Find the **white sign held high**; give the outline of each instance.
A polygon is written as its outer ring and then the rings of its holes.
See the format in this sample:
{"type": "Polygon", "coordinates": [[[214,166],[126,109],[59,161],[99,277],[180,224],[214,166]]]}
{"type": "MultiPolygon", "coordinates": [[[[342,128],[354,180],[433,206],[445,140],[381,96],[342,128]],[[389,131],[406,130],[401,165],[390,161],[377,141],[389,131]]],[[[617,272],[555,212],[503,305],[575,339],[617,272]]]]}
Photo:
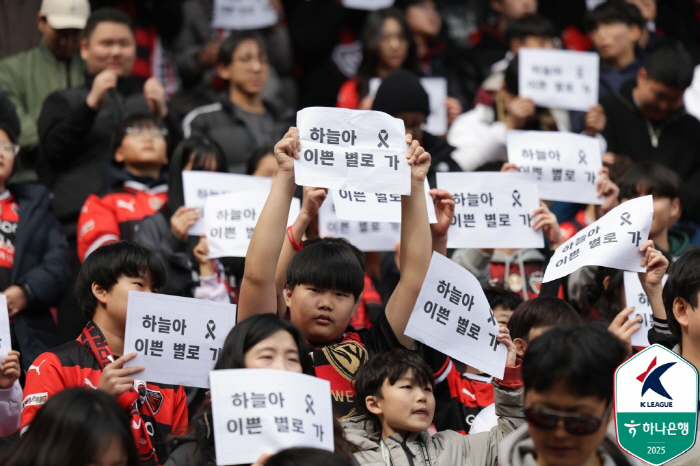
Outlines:
{"type": "Polygon", "coordinates": [[[12,349],[11,342],[11,336],[9,320],[9,315],[6,295],[2,294],[0,297],[0,365],[12,349]]]}
{"type": "MultiPolygon", "coordinates": [[[[631,344],[634,346],[649,346],[648,336],[648,332],[653,326],[652,310],[647,296],[642,286],[637,273],[625,271],[623,277],[625,291],[626,307],[635,307],[634,312],[628,317],[631,319],[642,317],[641,328],[631,335],[631,344]]],[[[664,275],[663,283],[664,285],[669,275],[664,275]]]]}
{"type": "Polygon", "coordinates": [[[603,198],[596,195],[596,182],[602,165],[599,141],[595,138],[567,132],[510,130],[507,134],[508,161],[519,166],[520,171],[529,174],[537,182],[541,199],[588,204],[602,204],[603,198]]]}
{"type": "Polygon", "coordinates": [[[539,205],[537,185],[525,175],[518,173],[481,172],[453,173],[438,173],[437,174],[437,186],[452,193],[455,199],[455,216],[448,232],[448,248],[544,248],[544,239],[541,231],[536,231],[531,228],[532,218],[531,214],[539,205]]]}
{"type": "Polygon", "coordinates": [[[320,378],[288,371],[265,369],[230,369],[210,371],[212,415],[217,465],[248,464],[255,462],[263,453],[274,454],[283,449],[295,447],[312,447],[334,451],[333,418],[329,382],[320,378]]]}
{"type": "Polygon", "coordinates": [[[376,10],[390,7],[394,4],[394,0],[342,0],[342,3],[345,8],[361,10],[367,10],[372,11],[376,10]]]}
{"type": "MultiPolygon", "coordinates": [[[[393,251],[400,238],[400,223],[341,220],[337,217],[333,194],[329,190],[329,194],[319,210],[318,218],[319,226],[319,236],[324,237],[333,237],[344,238],[364,252],[379,251],[393,251]]],[[[367,197],[374,194],[367,193],[367,197]]],[[[401,201],[387,201],[399,203],[401,201]]]]}
{"type": "Polygon", "coordinates": [[[613,209],[597,221],[582,230],[555,250],[546,269],[543,282],[548,282],[565,276],[586,265],[594,265],[608,267],[635,272],[642,272],[646,269],[641,266],[642,254],[639,250],[640,244],[648,239],[653,215],[653,206],[652,195],[631,199],[613,209]]]}
{"type": "Polygon", "coordinates": [[[518,54],[518,60],[519,96],[532,99],[535,104],[542,107],[558,109],[576,110],[585,112],[598,103],[599,69],[599,56],[594,52],[585,52],[531,48],[521,48],[518,54]]]}
{"type": "Polygon", "coordinates": [[[232,304],[143,292],[129,291],[124,346],[124,353],[139,352],[137,357],[125,364],[125,367],[140,365],[145,366],[145,371],[135,374],[134,378],[151,382],[208,388],[208,375],[214,366],[227,334],[236,323],[236,306],[232,304]]]}
{"type": "MultiPolygon", "coordinates": [[[[355,191],[332,190],[333,200],[337,217],[342,220],[347,220],[371,222],[401,222],[401,195],[378,193],[367,193],[355,191]]],[[[437,223],[437,219],[433,202],[429,192],[429,187],[427,179],[424,184],[424,189],[429,220],[430,224],[437,223]]]]}
{"type": "Polygon", "coordinates": [[[204,209],[207,197],[231,192],[250,191],[271,191],[271,179],[266,177],[259,177],[247,175],[202,171],[188,171],[182,171],[184,201],[186,206],[199,209],[202,215],[187,233],[191,235],[198,236],[205,233],[204,224],[204,209]]]}
{"type": "Polygon", "coordinates": [[[321,107],[308,107],[296,113],[301,145],[300,158],[295,161],[295,181],[299,185],[354,191],[409,195],[411,170],[406,158],[407,145],[405,139],[405,130],[403,121],[380,112],[321,107]]]}
{"type": "MultiPolygon", "coordinates": [[[[245,192],[234,192],[217,196],[211,196],[207,198],[205,206],[204,230],[209,248],[208,258],[233,257],[245,257],[255,228],[268,196],[269,191],[249,191],[245,192]]],[[[299,198],[292,198],[288,220],[288,225],[292,224],[299,214],[301,204],[299,198]]]]}
{"type": "Polygon", "coordinates": [[[507,354],[507,348],[497,342],[499,327],[481,286],[478,281],[470,272],[434,251],[428,272],[404,334],[450,356],[455,359],[498,378],[503,378],[507,354]]]}
{"type": "Polygon", "coordinates": [[[269,0],[214,0],[212,24],[214,28],[236,30],[245,30],[266,28],[275,25],[278,21],[278,14],[269,0]]]}

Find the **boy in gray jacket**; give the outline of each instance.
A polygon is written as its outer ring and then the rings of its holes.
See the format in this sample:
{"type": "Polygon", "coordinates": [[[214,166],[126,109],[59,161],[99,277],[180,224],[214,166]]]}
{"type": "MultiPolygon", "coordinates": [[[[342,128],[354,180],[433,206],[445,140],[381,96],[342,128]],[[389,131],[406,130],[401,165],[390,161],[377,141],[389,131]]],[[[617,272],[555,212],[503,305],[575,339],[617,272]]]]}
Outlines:
{"type": "Polygon", "coordinates": [[[426,431],[432,423],[435,406],[434,390],[435,381],[431,370],[416,353],[403,349],[397,349],[375,355],[359,369],[355,381],[357,410],[363,414],[342,421],[347,439],[358,448],[354,455],[360,465],[411,466],[470,465],[496,466],[497,462],[497,444],[523,421],[521,390],[522,384],[516,359],[515,348],[505,328],[501,327],[498,339],[509,348],[504,379],[495,382],[496,411],[499,416],[499,425],[487,433],[465,436],[449,429],[432,436],[426,431]]]}

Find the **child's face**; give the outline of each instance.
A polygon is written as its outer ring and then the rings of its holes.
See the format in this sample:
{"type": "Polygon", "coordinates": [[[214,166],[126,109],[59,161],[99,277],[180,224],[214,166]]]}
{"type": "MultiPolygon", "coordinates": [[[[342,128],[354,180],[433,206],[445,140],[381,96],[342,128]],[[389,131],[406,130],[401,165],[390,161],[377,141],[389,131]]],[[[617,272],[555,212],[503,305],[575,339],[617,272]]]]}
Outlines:
{"type": "Polygon", "coordinates": [[[538,1],[536,0],[491,0],[491,7],[501,16],[509,20],[519,18],[531,14],[536,13],[538,1]]]}
{"type": "Polygon", "coordinates": [[[422,3],[414,4],[406,8],[405,17],[411,31],[415,34],[430,37],[435,37],[440,31],[442,23],[441,18],[436,8],[435,3],[431,0],[427,0],[422,3]]]}
{"type": "Polygon", "coordinates": [[[599,24],[595,30],[591,33],[591,38],[598,53],[603,60],[613,60],[634,53],[634,47],[640,36],[640,29],[636,26],[631,26],[624,23],[611,23],[609,24],[599,24]]]}
{"type": "Polygon", "coordinates": [[[115,153],[115,160],[119,163],[124,163],[127,168],[137,168],[159,166],[167,165],[167,144],[163,132],[158,126],[152,125],[145,125],[147,126],[133,127],[129,129],[121,144],[115,153]]]}
{"type": "Polygon", "coordinates": [[[292,322],[299,328],[310,343],[317,344],[328,344],[333,343],[342,336],[357,308],[359,301],[355,301],[353,294],[333,289],[322,289],[315,286],[302,284],[295,286],[293,290],[287,287],[286,292],[286,304],[290,310],[292,322]]]}
{"type": "MultiPolygon", "coordinates": [[[[670,229],[673,225],[680,217],[680,199],[677,198],[673,199],[667,197],[653,196],[653,209],[654,213],[649,236],[652,240],[666,230],[670,229]]],[[[625,198],[620,202],[625,202],[630,199],[625,198]]]]}
{"type": "Polygon", "coordinates": [[[507,326],[508,323],[513,313],[513,310],[504,308],[502,305],[497,305],[493,311],[495,317],[499,325],[507,326]]]}
{"type": "Polygon", "coordinates": [[[413,371],[409,370],[391,386],[387,378],[384,382],[381,389],[382,398],[375,397],[376,406],[368,405],[368,410],[379,417],[382,425],[382,439],[397,433],[404,435],[409,432],[421,432],[427,430],[433,419],[435,407],[435,399],[431,385],[423,386],[414,381],[413,371]]]}
{"type": "Polygon", "coordinates": [[[15,155],[15,151],[14,153],[15,146],[11,141],[7,134],[2,130],[0,130],[0,182],[4,182],[11,176],[15,155]]]}
{"type": "Polygon", "coordinates": [[[289,332],[284,330],[280,330],[259,342],[248,350],[244,356],[244,364],[246,368],[261,368],[282,370],[302,373],[299,350],[295,341],[289,332]]]}
{"type": "MultiPolygon", "coordinates": [[[[529,422],[529,433],[534,443],[537,456],[542,459],[542,464],[549,466],[574,466],[586,464],[596,452],[598,447],[605,437],[608,423],[612,414],[611,412],[597,430],[589,435],[573,435],[567,431],[561,418],[553,430],[542,430],[529,422]]],[[[548,390],[541,392],[530,390],[525,394],[525,408],[537,408],[556,411],[567,414],[582,414],[601,418],[607,410],[607,402],[596,396],[580,396],[573,393],[562,381],[548,390]]]]}
{"type": "Polygon", "coordinates": [[[153,285],[150,276],[150,272],[141,277],[128,277],[124,275],[120,276],[116,283],[107,291],[102,290],[96,296],[108,314],[109,318],[124,326],[126,322],[128,295],[129,290],[154,293],[158,291],[153,285]]]}
{"type": "Polygon", "coordinates": [[[404,34],[401,24],[396,18],[387,18],[383,23],[378,51],[379,56],[379,60],[384,67],[390,70],[396,70],[400,68],[406,59],[408,52],[408,39],[404,34]]]}

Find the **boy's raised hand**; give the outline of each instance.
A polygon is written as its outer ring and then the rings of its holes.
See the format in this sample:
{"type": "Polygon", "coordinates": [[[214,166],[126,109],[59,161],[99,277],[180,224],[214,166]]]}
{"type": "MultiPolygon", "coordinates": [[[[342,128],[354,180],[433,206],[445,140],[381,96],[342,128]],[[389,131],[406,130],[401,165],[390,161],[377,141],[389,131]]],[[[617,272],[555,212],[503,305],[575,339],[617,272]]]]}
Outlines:
{"type": "Polygon", "coordinates": [[[619,188],[609,177],[609,169],[606,167],[602,167],[598,173],[598,179],[596,183],[597,196],[604,196],[603,204],[599,206],[596,206],[596,217],[600,218],[618,205],[618,200],[619,188]]]}
{"type": "Polygon", "coordinates": [[[659,251],[655,249],[652,240],[647,240],[640,246],[639,251],[645,253],[640,264],[647,267],[646,272],[639,272],[638,275],[644,290],[648,293],[652,291],[658,290],[663,288],[663,277],[667,270],[669,265],[668,259],[659,251]]]}
{"type": "Polygon", "coordinates": [[[446,236],[449,228],[454,217],[455,211],[455,202],[452,194],[442,189],[431,189],[429,193],[435,204],[437,223],[430,225],[431,229],[431,233],[435,236],[446,236]]]}
{"type": "Polygon", "coordinates": [[[19,360],[20,354],[18,351],[13,350],[8,353],[8,355],[2,362],[0,369],[0,389],[9,389],[20,376],[20,364],[19,360]]]}
{"type": "Polygon", "coordinates": [[[542,229],[545,237],[549,243],[550,250],[554,250],[562,244],[563,240],[560,228],[556,217],[548,208],[544,202],[540,201],[540,206],[533,211],[532,215],[533,219],[532,228],[536,230],[542,229]]]}
{"type": "Polygon", "coordinates": [[[123,364],[135,358],[139,354],[136,352],[132,352],[122,356],[110,364],[105,367],[102,373],[98,384],[97,389],[117,398],[126,392],[134,389],[131,375],[145,370],[145,366],[136,366],[124,368],[123,364]]]}
{"type": "Polygon", "coordinates": [[[310,221],[316,217],[320,208],[327,196],[328,190],[324,188],[309,187],[305,186],[303,188],[303,199],[299,217],[303,217],[305,220],[310,221]]]}
{"type": "Polygon", "coordinates": [[[200,218],[201,214],[198,209],[192,207],[180,206],[173,214],[170,221],[171,227],[171,231],[175,237],[183,241],[187,241],[188,237],[188,231],[196,222],[200,218]]]}
{"type": "Polygon", "coordinates": [[[295,127],[291,127],[280,141],[274,146],[274,154],[277,161],[279,173],[289,173],[294,174],[294,159],[298,159],[300,156],[301,146],[299,138],[299,130],[295,127]]]}
{"type": "Polygon", "coordinates": [[[632,353],[631,336],[642,327],[640,323],[643,320],[641,316],[629,319],[630,314],[636,310],[632,307],[628,307],[619,312],[617,316],[613,320],[607,329],[622,342],[626,349],[627,356],[630,356],[632,353]]]}
{"type": "Polygon", "coordinates": [[[412,181],[416,181],[423,183],[430,166],[431,157],[429,153],[425,151],[423,147],[421,147],[418,141],[413,139],[410,134],[406,134],[406,142],[410,145],[406,153],[406,157],[408,162],[411,167],[411,177],[412,181]]]}
{"type": "Polygon", "coordinates": [[[499,332],[497,336],[497,341],[505,345],[507,349],[506,367],[516,367],[517,352],[516,347],[511,338],[507,327],[499,324],[499,332]]]}

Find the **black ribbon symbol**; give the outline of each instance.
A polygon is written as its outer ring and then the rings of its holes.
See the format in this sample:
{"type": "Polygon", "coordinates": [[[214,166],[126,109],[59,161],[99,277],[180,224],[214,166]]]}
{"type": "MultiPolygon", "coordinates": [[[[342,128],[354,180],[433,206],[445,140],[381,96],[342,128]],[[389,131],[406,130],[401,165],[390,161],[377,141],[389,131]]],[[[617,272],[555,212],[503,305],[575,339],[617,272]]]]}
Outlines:
{"type": "Polygon", "coordinates": [[[386,142],[388,139],[388,134],[386,130],[382,129],[378,134],[378,139],[379,137],[380,143],[376,146],[379,148],[383,147],[381,146],[383,145],[387,148],[389,148],[389,146],[386,142]]]}
{"type": "Polygon", "coordinates": [[[512,194],[512,197],[514,201],[512,205],[512,207],[518,206],[522,206],[521,202],[520,201],[520,194],[518,190],[514,190],[512,194]]]}
{"type": "Polygon", "coordinates": [[[313,398],[310,396],[312,395],[306,395],[305,401],[307,406],[306,413],[307,413],[311,412],[314,416],[315,414],[315,413],[313,409],[313,398]]]}
{"type": "Polygon", "coordinates": [[[204,339],[208,339],[211,335],[212,340],[215,340],[215,336],[213,332],[216,328],[216,324],[213,320],[209,320],[206,327],[207,327],[207,334],[204,339]]]}
{"type": "Polygon", "coordinates": [[[626,212],[619,217],[623,220],[622,221],[620,224],[620,226],[622,226],[626,223],[631,226],[631,222],[629,221],[630,215],[630,213],[626,212]]]}
{"type": "Polygon", "coordinates": [[[582,164],[587,165],[586,158],[586,154],[582,149],[579,153],[579,164],[584,163],[582,164]]]}

